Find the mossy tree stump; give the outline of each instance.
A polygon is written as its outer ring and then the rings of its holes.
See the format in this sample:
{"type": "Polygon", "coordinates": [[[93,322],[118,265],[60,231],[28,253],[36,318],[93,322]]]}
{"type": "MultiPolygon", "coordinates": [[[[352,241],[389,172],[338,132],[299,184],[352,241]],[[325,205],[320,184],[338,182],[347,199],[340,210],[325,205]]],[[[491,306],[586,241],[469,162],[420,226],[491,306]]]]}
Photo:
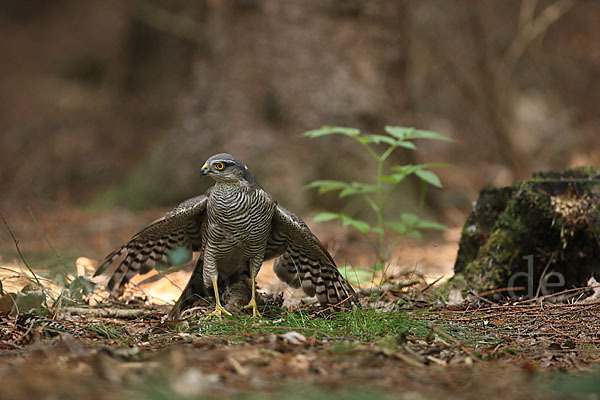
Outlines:
{"type": "Polygon", "coordinates": [[[523,287],[523,290],[508,290],[509,295],[529,298],[541,294],[552,293],[571,288],[585,286],[590,277],[600,278],[600,169],[588,167],[534,174],[532,179],[504,188],[484,188],[463,228],[458,254],[454,269],[455,275],[450,284],[455,287],[465,287],[480,293],[488,290],[512,287],[523,287]]]}

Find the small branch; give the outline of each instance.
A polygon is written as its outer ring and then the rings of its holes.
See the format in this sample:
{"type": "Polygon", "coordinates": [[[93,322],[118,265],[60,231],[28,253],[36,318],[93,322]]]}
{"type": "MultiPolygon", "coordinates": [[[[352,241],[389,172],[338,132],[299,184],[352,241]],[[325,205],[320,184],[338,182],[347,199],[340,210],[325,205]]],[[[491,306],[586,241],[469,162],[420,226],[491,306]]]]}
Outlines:
{"type": "Polygon", "coordinates": [[[432,287],[438,282],[445,277],[442,275],[435,280],[429,284],[419,292],[422,294],[425,293],[427,291],[432,287]]]}
{"type": "Polygon", "coordinates": [[[533,17],[533,12],[535,8],[535,2],[529,4],[525,3],[523,5],[528,7],[525,11],[522,7],[519,23],[523,24],[511,43],[509,48],[500,62],[496,75],[496,87],[499,92],[499,99],[498,103],[501,107],[504,105],[513,72],[526,50],[537,38],[548,30],[550,26],[561,18],[574,4],[574,0],[558,0],[545,8],[537,17],[533,17]],[[526,17],[529,20],[525,22],[526,17]]]}
{"type": "Polygon", "coordinates": [[[0,216],[14,242],[17,251],[22,261],[29,271],[33,276],[35,280],[43,294],[43,302],[45,307],[48,308],[47,299],[47,293],[44,286],[41,283],[37,276],[28,264],[23,255],[21,251],[19,246],[19,242],[16,238],[6,220],[2,212],[0,210],[0,216]]]}
{"type": "Polygon", "coordinates": [[[374,286],[360,289],[356,290],[357,295],[368,296],[372,295],[377,293],[384,292],[391,289],[401,289],[413,286],[419,283],[418,281],[412,281],[407,283],[401,284],[386,284],[378,286],[374,286]]]}
{"type": "Polygon", "coordinates": [[[354,137],[355,140],[362,145],[368,150],[372,157],[378,160],[380,159],[379,155],[366,143],[361,142],[358,138],[359,137],[354,137]]]}
{"type": "Polygon", "coordinates": [[[394,183],[387,193],[386,194],[383,202],[381,205],[381,211],[383,212],[387,206],[387,204],[389,201],[392,195],[399,183],[398,181],[398,183],[394,183]]]}
{"type": "Polygon", "coordinates": [[[391,154],[394,151],[397,146],[393,145],[389,145],[391,146],[381,155],[380,159],[383,161],[385,161],[391,154]]]}
{"type": "Polygon", "coordinates": [[[63,312],[80,315],[103,318],[116,318],[133,319],[153,315],[153,311],[146,309],[130,309],[108,308],[97,308],[75,307],[64,307],[60,310],[63,312]]]}
{"type": "Polygon", "coordinates": [[[376,214],[379,210],[378,209],[378,207],[371,197],[365,194],[362,195],[365,200],[371,207],[376,214]]]}
{"type": "Polygon", "coordinates": [[[368,235],[367,233],[364,233],[360,231],[358,231],[364,238],[372,249],[374,250],[375,254],[376,257],[378,261],[381,259],[381,255],[378,247],[368,235]]]}
{"type": "Polygon", "coordinates": [[[549,260],[544,269],[540,277],[540,279],[536,293],[534,297],[536,298],[538,297],[542,287],[543,280],[550,265],[554,260],[554,255],[552,255],[549,260]]]}

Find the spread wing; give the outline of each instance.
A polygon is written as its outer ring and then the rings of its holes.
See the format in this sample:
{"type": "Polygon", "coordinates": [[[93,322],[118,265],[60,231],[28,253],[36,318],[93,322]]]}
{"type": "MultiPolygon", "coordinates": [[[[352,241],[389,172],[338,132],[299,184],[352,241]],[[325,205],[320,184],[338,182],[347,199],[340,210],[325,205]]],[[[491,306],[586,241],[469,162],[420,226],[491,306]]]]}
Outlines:
{"type": "Polygon", "coordinates": [[[129,281],[135,274],[145,274],[158,265],[166,266],[170,264],[169,259],[177,258],[177,264],[181,264],[190,260],[193,252],[201,249],[201,228],[207,205],[208,196],[200,195],[182,203],[133,236],[127,243],[110,253],[99,266],[94,276],[100,275],[118,258],[124,256],[123,260],[113,273],[107,285],[110,291],[120,291],[123,285],[129,281]]]}
{"type": "Polygon", "coordinates": [[[274,263],[274,271],[279,278],[291,286],[296,288],[301,287],[308,296],[316,296],[321,304],[336,304],[349,298],[356,302],[356,295],[349,283],[341,276],[333,259],[317,238],[300,218],[282,206],[278,205],[272,220],[271,233],[267,246],[265,257],[267,259],[279,256],[274,263]]]}

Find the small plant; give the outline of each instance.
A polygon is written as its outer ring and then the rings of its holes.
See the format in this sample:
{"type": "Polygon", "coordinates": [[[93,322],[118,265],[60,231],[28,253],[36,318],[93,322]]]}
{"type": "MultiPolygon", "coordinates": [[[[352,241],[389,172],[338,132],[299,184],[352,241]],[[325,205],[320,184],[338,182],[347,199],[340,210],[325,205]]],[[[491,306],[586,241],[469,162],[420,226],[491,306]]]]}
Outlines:
{"type": "Polygon", "coordinates": [[[401,182],[410,175],[416,175],[422,182],[421,205],[423,201],[427,184],[442,188],[440,179],[430,168],[448,166],[444,164],[394,165],[384,169],[385,162],[392,153],[399,148],[417,150],[417,146],[412,142],[417,139],[424,139],[446,141],[453,141],[452,139],[434,132],[412,128],[385,126],[385,134],[364,134],[357,129],[341,127],[327,127],[306,132],[302,135],[311,139],[335,134],[349,137],[361,144],[376,162],[376,176],[373,183],[348,182],[329,180],[316,180],[305,186],[306,189],[317,188],[320,194],[332,191],[339,191],[338,197],[360,196],[373,212],[375,216],[374,224],[339,213],[327,212],[318,213],[314,221],[340,220],[344,226],[350,226],[357,230],[365,239],[373,250],[377,261],[374,270],[385,269],[388,265],[391,252],[405,235],[421,238],[421,229],[448,229],[443,225],[436,222],[424,220],[412,213],[399,213],[399,220],[386,219],[386,211],[392,194],[401,182]],[[381,152],[381,146],[388,146],[381,152]]]}

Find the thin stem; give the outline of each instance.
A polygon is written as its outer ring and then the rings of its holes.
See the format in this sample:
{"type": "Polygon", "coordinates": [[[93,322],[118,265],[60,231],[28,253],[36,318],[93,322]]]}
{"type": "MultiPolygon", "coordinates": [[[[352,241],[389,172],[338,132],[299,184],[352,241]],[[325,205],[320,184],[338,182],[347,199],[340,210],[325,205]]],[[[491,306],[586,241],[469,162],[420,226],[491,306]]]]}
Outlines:
{"type": "Polygon", "coordinates": [[[379,209],[377,205],[369,195],[363,194],[362,196],[366,202],[370,205],[374,212],[377,213],[379,209]]]}
{"type": "Polygon", "coordinates": [[[379,249],[378,253],[379,255],[378,260],[384,269],[388,260],[388,254],[385,248],[385,240],[384,225],[383,212],[389,196],[389,192],[384,199],[383,192],[383,182],[382,178],[383,174],[383,165],[385,161],[392,153],[397,146],[391,145],[381,156],[377,157],[377,180],[376,184],[377,224],[379,231],[379,249]]]}
{"type": "Polygon", "coordinates": [[[399,182],[398,183],[394,183],[387,193],[386,194],[382,205],[381,206],[381,211],[383,212],[387,206],[387,204],[389,201],[393,192],[394,192],[396,187],[398,186],[399,182]]]}
{"type": "Polygon", "coordinates": [[[380,158],[383,161],[385,161],[389,156],[394,151],[397,146],[393,145],[389,145],[391,146],[384,152],[380,158]]]}
{"type": "Polygon", "coordinates": [[[374,250],[376,257],[376,258],[379,262],[381,258],[381,255],[378,247],[376,244],[367,234],[360,231],[359,232],[365,239],[371,248],[374,250]]]}
{"type": "Polygon", "coordinates": [[[22,261],[34,278],[37,284],[42,292],[43,296],[43,303],[46,308],[49,308],[47,302],[47,294],[45,288],[41,283],[37,276],[28,264],[23,255],[21,251],[19,246],[19,242],[16,238],[6,220],[3,214],[0,211],[0,216],[2,220],[14,242],[17,251],[22,261]]]}
{"type": "Polygon", "coordinates": [[[365,143],[359,140],[358,137],[354,137],[355,140],[362,145],[368,150],[372,157],[373,157],[377,160],[381,159],[380,158],[380,157],[372,148],[368,143],[365,143]]]}
{"type": "Polygon", "coordinates": [[[377,164],[377,173],[376,194],[377,198],[376,202],[378,207],[377,212],[377,225],[379,229],[379,242],[380,254],[382,249],[384,249],[385,242],[384,237],[384,232],[383,215],[382,204],[383,200],[382,193],[382,182],[381,178],[383,174],[383,159],[379,157],[377,164]]]}

